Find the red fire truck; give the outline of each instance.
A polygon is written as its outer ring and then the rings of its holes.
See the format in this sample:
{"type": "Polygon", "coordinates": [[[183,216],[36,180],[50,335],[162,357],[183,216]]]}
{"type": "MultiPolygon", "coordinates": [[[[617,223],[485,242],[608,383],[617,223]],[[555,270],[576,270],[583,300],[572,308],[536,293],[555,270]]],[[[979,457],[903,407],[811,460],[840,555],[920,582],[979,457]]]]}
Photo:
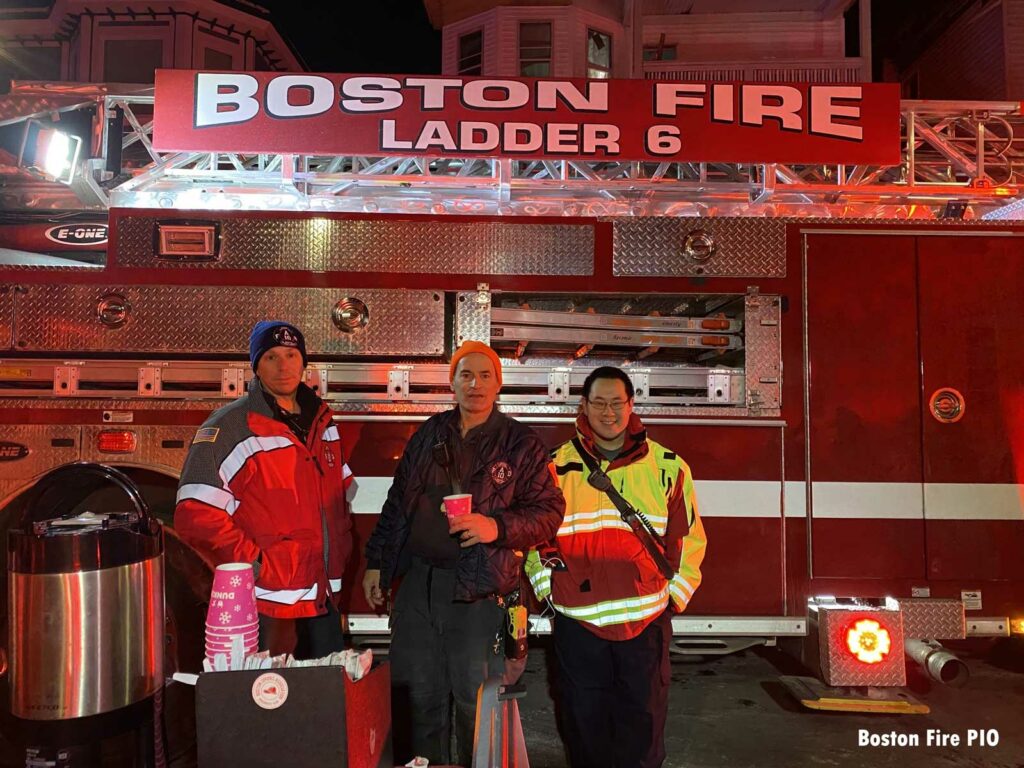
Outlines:
{"type": "MultiPolygon", "coordinates": [[[[405,442],[426,417],[451,405],[446,359],[462,340],[492,343],[506,363],[500,408],[533,426],[550,446],[570,437],[582,380],[599,363],[625,364],[637,388],[636,407],[655,439],[676,449],[691,465],[710,543],[702,588],[674,625],[680,649],[693,640],[727,649],[813,631],[807,601],[827,595],[872,601],[928,598],[961,606],[961,633],[994,636],[1024,631],[1024,287],[1015,131],[1023,124],[1018,104],[904,102],[899,108],[900,161],[817,164],[352,154],[153,147],[153,93],[25,84],[14,89],[23,111],[3,124],[37,132],[85,121],[79,171],[63,184],[26,175],[8,158],[8,201],[0,229],[0,496],[4,527],[33,482],[65,463],[88,459],[127,468],[169,524],[177,477],[195,429],[212,409],[241,394],[251,373],[243,350],[253,321],[279,316],[303,327],[312,361],[306,378],[332,405],[354,473],[357,550],[371,529],[405,442]]],[[[170,537],[168,606],[180,627],[202,615],[202,570],[170,537]]],[[[350,632],[386,635],[386,619],[369,610],[360,594],[362,561],[355,557],[344,582],[350,632]]]]}

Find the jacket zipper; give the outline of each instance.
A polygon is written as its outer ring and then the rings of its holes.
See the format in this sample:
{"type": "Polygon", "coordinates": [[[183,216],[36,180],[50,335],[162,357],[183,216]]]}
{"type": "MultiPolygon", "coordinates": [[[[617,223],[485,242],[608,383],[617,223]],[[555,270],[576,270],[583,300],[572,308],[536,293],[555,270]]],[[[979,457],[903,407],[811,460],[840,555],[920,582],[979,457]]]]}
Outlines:
{"type": "MultiPolygon", "coordinates": [[[[329,568],[329,537],[326,513],[323,503],[323,483],[325,474],[318,458],[307,446],[307,450],[310,454],[319,473],[318,484],[318,503],[320,512],[322,535],[322,555],[326,587],[326,593],[328,597],[332,596],[329,568]]],[[[321,427],[323,420],[322,412],[314,425],[314,429],[321,430],[318,434],[322,433],[321,427]]]]}

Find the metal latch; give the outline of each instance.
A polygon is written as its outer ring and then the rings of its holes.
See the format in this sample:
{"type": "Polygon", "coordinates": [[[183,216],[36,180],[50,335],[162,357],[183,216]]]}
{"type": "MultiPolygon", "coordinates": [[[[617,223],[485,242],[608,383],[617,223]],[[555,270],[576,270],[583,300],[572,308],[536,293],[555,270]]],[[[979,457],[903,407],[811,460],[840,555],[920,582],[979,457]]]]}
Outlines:
{"type": "Polygon", "coordinates": [[[162,394],[162,374],[159,368],[151,366],[147,366],[138,368],[138,383],[137,392],[139,396],[158,396],[162,394]]]}
{"type": "Polygon", "coordinates": [[[305,372],[305,382],[308,387],[321,398],[325,396],[327,388],[327,379],[326,372],[316,367],[309,367],[305,372]]]}
{"type": "Polygon", "coordinates": [[[732,403],[731,385],[732,381],[732,375],[730,371],[717,369],[712,369],[708,374],[708,381],[707,390],[709,403],[732,403]]]}
{"type": "Polygon", "coordinates": [[[243,394],[245,390],[245,369],[241,367],[235,368],[226,368],[222,369],[221,385],[221,396],[237,398],[243,394]]]}
{"type": "Polygon", "coordinates": [[[393,369],[388,372],[388,395],[391,400],[405,400],[409,399],[409,371],[406,369],[393,369]]]}
{"type": "Polygon", "coordinates": [[[569,369],[555,368],[548,373],[548,399],[552,402],[567,402],[570,388],[569,382],[570,378],[569,369]]]}
{"type": "Polygon", "coordinates": [[[56,366],[54,370],[53,390],[54,394],[63,395],[74,395],[79,393],[79,368],[76,366],[56,366]]]}
{"type": "Polygon", "coordinates": [[[645,402],[650,398],[649,389],[649,370],[636,370],[627,372],[634,386],[634,398],[635,402],[645,402]]]}

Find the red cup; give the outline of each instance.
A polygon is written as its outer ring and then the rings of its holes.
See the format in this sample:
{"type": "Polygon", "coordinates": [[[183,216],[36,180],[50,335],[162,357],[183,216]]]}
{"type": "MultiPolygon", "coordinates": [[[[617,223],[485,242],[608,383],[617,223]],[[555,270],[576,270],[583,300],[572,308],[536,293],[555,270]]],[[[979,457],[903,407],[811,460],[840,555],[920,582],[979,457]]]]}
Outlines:
{"type": "Polygon", "coordinates": [[[240,634],[244,635],[248,635],[258,631],[258,622],[252,622],[252,623],[236,627],[218,627],[207,625],[206,632],[206,637],[229,637],[240,634]]]}
{"type": "Polygon", "coordinates": [[[207,631],[205,637],[207,643],[230,643],[235,636],[240,636],[246,641],[258,639],[259,631],[257,627],[257,629],[229,634],[217,634],[207,631]]]}
{"type": "MultiPolygon", "coordinates": [[[[217,653],[222,653],[229,654],[232,650],[232,644],[214,644],[208,643],[205,645],[206,655],[211,656],[217,653]]],[[[252,641],[243,643],[243,652],[247,654],[255,651],[258,646],[258,639],[252,641]]]]}
{"type": "Polygon", "coordinates": [[[455,494],[443,497],[443,503],[446,515],[450,521],[455,518],[471,513],[472,498],[471,494],[455,494]]]}
{"type": "Polygon", "coordinates": [[[247,625],[257,619],[253,571],[250,563],[228,563],[218,566],[214,574],[206,626],[215,627],[235,627],[247,625]]]}

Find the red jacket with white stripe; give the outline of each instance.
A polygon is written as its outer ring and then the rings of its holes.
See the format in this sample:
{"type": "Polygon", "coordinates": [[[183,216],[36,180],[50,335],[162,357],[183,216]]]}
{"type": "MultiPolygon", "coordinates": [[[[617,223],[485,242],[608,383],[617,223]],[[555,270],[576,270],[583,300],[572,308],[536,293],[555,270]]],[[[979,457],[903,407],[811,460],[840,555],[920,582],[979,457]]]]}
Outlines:
{"type": "Polygon", "coordinates": [[[328,597],[338,606],[342,575],[352,548],[351,519],[344,491],[353,479],[344,459],[338,428],[333,424],[329,408],[304,384],[297,393],[302,408],[314,408],[316,413],[305,446],[286,424],[276,419],[256,377],[243,398],[214,412],[196,433],[179,482],[174,522],[180,537],[216,564],[261,561],[256,587],[258,612],[275,618],[300,618],[325,613],[328,597]]]}

